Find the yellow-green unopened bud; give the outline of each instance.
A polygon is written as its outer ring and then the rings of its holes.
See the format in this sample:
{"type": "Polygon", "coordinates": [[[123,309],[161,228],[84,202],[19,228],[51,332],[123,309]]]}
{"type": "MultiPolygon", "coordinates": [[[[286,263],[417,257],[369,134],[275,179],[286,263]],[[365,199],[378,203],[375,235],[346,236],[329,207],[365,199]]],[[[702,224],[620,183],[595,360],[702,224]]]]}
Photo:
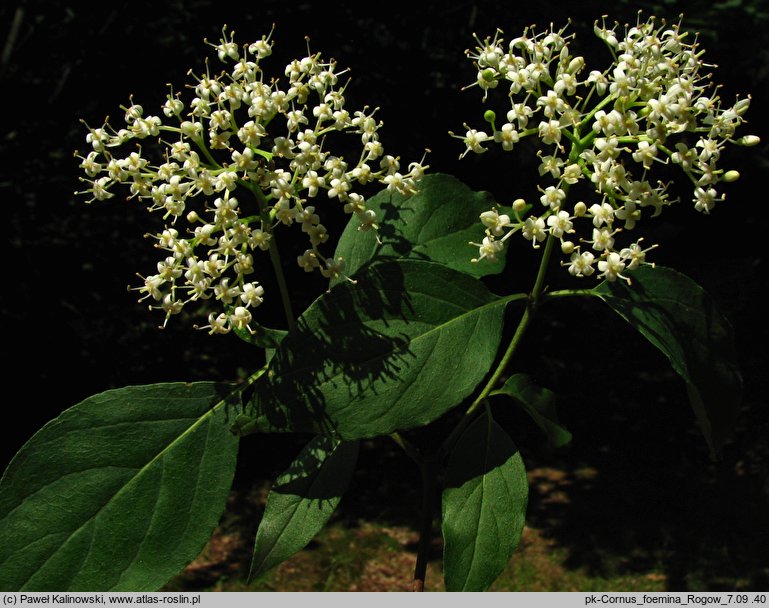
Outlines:
{"type": "Polygon", "coordinates": [[[489,123],[493,125],[495,121],[496,117],[496,113],[492,110],[486,110],[484,113],[484,120],[489,123]]]}
{"type": "Polygon", "coordinates": [[[574,243],[570,241],[563,241],[561,244],[561,250],[565,255],[569,255],[574,252],[575,247],[574,243]]]}
{"type": "Polygon", "coordinates": [[[513,210],[518,214],[524,211],[526,207],[526,204],[524,200],[519,198],[514,201],[512,205],[513,210]]]}
{"type": "Polygon", "coordinates": [[[193,210],[188,213],[186,217],[187,217],[187,219],[190,223],[194,223],[198,221],[200,219],[198,214],[197,212],[193,210]]]}
{"type": "Polygon", "coordinates": [[[747,135],[737,140],[737,144],[744,146],[754,146],[760,144],[760,137],[753,135],[747,135]]]}
{"type": "Polygon", "coordinates": [[[735,170],[728,170],[723,176],[722,180],[725,182],[732,182],[737,181],[740,177],[740,173],[735,170]]]}
{"type": "Polygon", "coordinates": [[[567,72],[571,74],[575,74],[582,70],[585,64],[584,57],[579,56],[572,59],[568,65],[567,72]]]}
{"type": "Polygon", "coordinates": [[[584,202],[581,201],[577,203],[576,204],[574,208],[574,214],[576,217],[580,217],[584,216],[587,211],[587,208],[584,202]]]}

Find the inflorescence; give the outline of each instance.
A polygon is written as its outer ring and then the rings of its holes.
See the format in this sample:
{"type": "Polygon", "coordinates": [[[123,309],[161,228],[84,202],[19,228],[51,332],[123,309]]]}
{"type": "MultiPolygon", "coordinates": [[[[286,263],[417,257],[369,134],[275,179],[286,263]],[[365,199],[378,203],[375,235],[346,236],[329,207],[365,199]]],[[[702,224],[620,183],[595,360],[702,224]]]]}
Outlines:
{"type": "Polygon", "coordinates": [[[263,302],[264,288],[254,278],[258,265],[253,253],[270,251],[277,226],[299,225],[310,243],[297,262],[307,273],[317,269],[327,278],[344,277],[344,260],[325,257],[318,248],[330,238],[316,209],[322,196],[339,201],[345,212],[358,218],[360,230],[377,230],[377,219],[360,190],[367,183],[379,183],[402,194],[411,195],[425,168],[422,163],[413,163],[402,173],[399,158],[385,154],[378,132],[382,124],[375,117],[376,109],[348,110],[345,106],[346,71],[314,52],[285,66],[285,83],[266,75],[261,63],[273,53],[272,33],[240,48],[225,28],[219,44],[210,44],[229,70],[212,76],[206,63],[206,74],[194,77],[192,100],[186,101],[171,89],[160,116],[149,114],[132,100],[123,110],[125,126],[116,130],[106,121],[101,128],[90,128],[86,138],[93,150],[79,157],[88,187],[83,192],[91,201],[111,199],[117,186],[127,186],[129,197],[145,203],[149,211],[161,213],[167,223],[163,231],[151,236],[163,254],[156,273],[147,275],[136,289],[168,318],[189,303],[212,299],[221,303],[218,311],[209,314],[206,328],[212,333],[225,333],[233,329],[251,331],[252,311],[263,302]],[[357,135],[361,150],[354,164],[333,152],[337,136],[357,135]],[[144,146],[152,151],[157,143],[162,148],[159,158],[145,154],[144,146]]]}
{"type": "Polygon", "coordinates": [[[656,216],[671,203],[667,184],[651,178],[658,164],[676,164],[694,184],[694,209],[708,214],[724,197],[715,186],[739,178],[737,171],[724,171],[717,166],[726,144],[756,145],[758,136],[735,137],[751,98],[737,99],[731,107],[723,107],[697,42],[676,24],[669,26],[652,19],[626,27],[622,38],[604,22],[596,23],[594,32],[606,45],[615,61],[606,71],[588,71],[583,57],[573,55],[569,46],[574,36],[565,34],[565,29],[537,32],[531,28],[505,46],[500,30],[466,53],[478,70],[474,85],[482,89],[484,103],[493,89],[505,89],[510,105],[500,126],[495,112],[489,109],[483,117],[491,126],[491,133],[465,125],[464,152],[484,153],[493,143],[510,152],[523,137],[539,139],[539,174],[553,181],[541,191],[540,204],[527,216],[528,205],[521,199],[516,200],[508,214],[493,208],[480,216],[485,232],[476,260],[496,260],[511,235],[518,232],[535,247],[549,237],[559,239],[569,274],[580,277],[592,275],[598,267],[598,278],[630,280],[622,273],[644,264],[650,247],[642,247],[640,238],[622,247],[616,243],[619,232],[632,230],[645,215],[656,216]],[[597,200],[568,202],[569,189],[576,184],[586,184],[597,200]],[[582,217],[592,221],[591,237],[576,239],[575,223],[582,217]]]}

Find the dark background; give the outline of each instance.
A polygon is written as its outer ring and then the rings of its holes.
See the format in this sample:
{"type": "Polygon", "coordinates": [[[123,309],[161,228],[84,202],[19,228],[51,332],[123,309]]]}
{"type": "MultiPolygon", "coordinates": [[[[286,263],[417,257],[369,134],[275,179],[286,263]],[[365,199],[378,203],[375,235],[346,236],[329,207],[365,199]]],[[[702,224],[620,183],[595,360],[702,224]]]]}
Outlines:
{"type": "MultiPolygon", "coordinates": [[[[73,2],[4,2],[0,7],[2,113],[0,117],[0,203],[5,211],[4,280],[0,300],[4,381],[3,464],[46,421],[93,393],[125,385],[174,380],[238,379],[261,363],[260,355],[233,336],[212,336],[191,329],[192,319],[175,317],[163,331],[156,329],[160,319],[126,290],[157,262],[156,252],[142,236],[153,228],[146,212],[132,202],[112,201],[87,205],[74,194],[80,173],[74,149],[86,150],[84,125],[100,126],[106,114],[119,119],[130,94],[149,111],[158,112],[170,81],[180,88],[188,68],[201,72],[205,56],[217,61],[202,39],[218,40],[223,23],[236,30],[237,43],[259,39],[275,22],[276,57],[269,61],[277,76],[286,60],[304,54],[307,35],[313,48],[351,68],[348,106],[378,105],[386,151],[416,161],[428,147],[431,170],[455,174],[475,189],[489,190],[502,201],[535,195],[535,164],[495,151],[457,161],[463,146],[446,132],[462,132],[463,121],[483,129],[479,90],[461,91],[476,75],[462,51],[500,27],[509,39],[530,24],[562,26],[568,18],[590,69],[603,69],[608,58],[592,32],[592,22],[606,12],[611,20],[634,21],[639,8],[674,21],[684,12],[684,26],[698,31],[727,103],[737,94],[753,94],[747,130],[768,141],[769,63],[769,9],[765,2],[580,2],[422,2],[400,11],[384,3],[355,4],[266,2],[151,2],[135,0],[86,6],[73,2]]],[[[663,245],[653,253],[656,261],[687,273],[705,287],[732,321],[745,381],[745,401],[738,430],[720,465],[710,464],[681,385],[657,352],[603,311],[579,304],[555,307],[537,322],[516,365],[559,394],[563,418],[576,437],[572,447],[550,452],[528,421],[514,417],[507,421],[529,465],[543,464],[571,469],[588,463],[601,473],[589,486],[574,486],[571,505],[548,525],[556,539],[571,551],[575,564],[601,568],[602,554],[626,554],[629,570],[662,561],[673,589],[730,587],[738,577],[756,589],[769,587],[769,483],[767,377],[766,145],[728,151],[722,164],[739,169],[744,178],[725,188],[728,199],[706,218],[691,209],[689,190],[682,189],[683,204],[662,214],[648,238],[663,245]]],[[[350,509],[392,502],[379,494],[396,486],[408,513],[415,486],[410,472],[367,486],[367,474],[385,462],[405,469],[407,461],[376,442],[365,450],[350,509]]],[[[238,485],[276,474],[298,448],[296,440],[268,437],[244,444],[238,485]]],[[[527,289],[530,250],[522,246],[501,281],[527,289]]],[[[320,279],[303,277],[295,294],[301,310],[325,288],[320,279]]],[[[261,322],[280,325],[280,310],[265,305],[261,322]]],[[[543,526],[537,497],[534,491],[530,522],[543,526]]],[[[371,517],[398,518],[399,509],[375,508],[371,517]]]]}

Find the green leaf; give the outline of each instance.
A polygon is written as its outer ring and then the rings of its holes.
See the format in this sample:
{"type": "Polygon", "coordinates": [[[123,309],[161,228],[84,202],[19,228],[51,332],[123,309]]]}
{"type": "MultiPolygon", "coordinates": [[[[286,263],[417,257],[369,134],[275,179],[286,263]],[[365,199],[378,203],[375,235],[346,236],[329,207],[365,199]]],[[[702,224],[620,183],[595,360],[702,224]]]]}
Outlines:
{"type": "Polygon", "coordinates": [[[710,448],[713,458],[719,458],[721,449],[734,427],[742,395],[742,380],[736,360],[731,326],[705,291],[691,279],[675,270],[659,267],[642,267],[632,272],[632,285],[621,281],[605,282],[594,288],[593,292],[666,355],[675,371],[684,379],[696,418],[710,448]]]}
{"type": "Polygon", "coordinates": [[[238,443],[227,427],[240,399],[230,386],[208,382],[191,384],[175,383],[122,388],[95,395],[67,410],[36,433],[20,450],[0,481],[0,589],[46,591],[147,591],[159,588],[198,555],[210,537],[225,507],[235,467],[238,443]]]}
{"type": "Polygon", "coordinates": [[[485,376],[495,358],[500,339],[505,305],[521,295],[500,298],[489,292],[481,282],[465,274],[431,262],[404,260],[373,265],[359,275],[356,283],[341,283],[315,301],[298,321],[298,328],[283,340],[265,375],[258,381],[245,413],[251,418],[239,420],[235,431],[297,431],[331,434],[348,441],[426,425],[465,399],[485,376]]]}
{"type": "Polygon", "coordinates": [[[274,355],[279,344],[288,332],[284,330],[279,330],[266,327],[251,322],[253,333],[245,329],[233,328],[233,332],[242,340],[265,350],[265,358],[268,363],[274,355]]]}
{"type": "Polygon", "coordinates": [[[270,491],[263,516],[257,531],[250,575],[252,577],[277,565],[304,548],[324,526],[336,508],[351,479],[357,459],[358,442],[340,442],[330,437],[318,436],[309,443],[285,472],[279,476],[270,491]]]}
{"type": "Polygon", "coordinates": [[[233,331],[239,338],[245,342],[265,349],[268,351],[274,351],[287,333],[285,330],[279,330],[273,329],[256,324],[252,320],[251,325],[253,333],[245,329],[234,328],[233,331]]]}
{"type": "Polygon", "coordinates": [[[383,190],[367,201],[367,207],[376,212],[380,222],[380,231],[362,232],[358,230],[359,222],[352,217],[340,239],[334,257],[344,257],[346,264],[345,270],[350,277],[374,259],[380,260],[405,258],[431,260],[476,277],[500,273],[504,267],[503,261],[472,263],[471,259],[478,256],[478,249],[468,243],[481,241],[485,231],[478,216],[496,205],[492,197],[488,192],[475,192],[452,176],[444,174],[429,174],[418,183],[418,193],[409,197],[383,190]]]}
{"type": "Polygon", "coordinates": [[[514,399],[531,417],[547,436],[552,445],[556,447],[561,447],[569,443],[572,437],[570,432],[558,424],[558,418],[555,403],[555,395],[552,391],[536,386],[527,374],[515,374],[509,378],[501,388],[492,392],[489,396],[498,395],[505,395],[514,399]]]}
{"type": "Polygon", "coordinates": [[[444,578],[447,591],[485,591],[506,567],[520,540],[524,527],[528,493],[526,470],[519,452],[511,439],[486,411],[473,421],[457,442],[450,456],[442,499],[442,527],[444,542],[444,578]]]}

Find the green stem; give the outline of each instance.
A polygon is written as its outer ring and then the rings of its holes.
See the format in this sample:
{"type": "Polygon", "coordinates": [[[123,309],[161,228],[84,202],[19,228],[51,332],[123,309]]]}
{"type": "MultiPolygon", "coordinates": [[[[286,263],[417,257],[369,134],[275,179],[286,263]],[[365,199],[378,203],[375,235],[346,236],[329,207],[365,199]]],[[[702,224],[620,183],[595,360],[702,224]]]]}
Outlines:
{"type": "Polygon", "coordinates": [[[419,451],[416,447],[397,432],[394,432],[390,434],[391,439],[416,463],[421,466],[423,459],[419,451]]]}
{"type": "Polygon", "coordinates": [[[444,459],[455,442],[473,418],[473,414],[480,405],[486,402],[488,395],[495,387],[521,342],[523,336],[531,321],[536,304],[544,286],[544,281],[555,238],[548,236],[538,273],[533,288],[528,297],[523,294],[515,294],[508,297],[509,302],[527,297],[527,305],[514,335],[496,370],[484,388],[460,421],[440,447],[433,457],[423,457],[415,447],[409,443],[397,433],[392,433],[391,438],[420,466],[422,491],[422,501],[417,558],[412,586],[412,591],[423,591],[432,532],[433,508],[437,468],[444,459]]]}
{"type": "Polygon", "coordinates": [[[544,282],[554,244],[557,240],[551,235],[549,235],[546,242],[545,248],[533,289],[530,294],[530,306],[533,301],[534,305],[541,294],[544,286],[544,282]]]}
{"type": "Polygon", "coordinates": [[[507,367],[518,349],[531,322],[543,291],[545,278],[554,244],[557,240],[549,234],[533,288],[529,295],[526,307],[513,336],[495,371],[479,394],[466,411],[464,416],[443,443],[437,453],[441,456],[445,456],[473,418],[472,414],[484,403],[503,375],[506,371],[507,367]]]}
{"type": "Polygon", "coordinates": [[[593,119],[596,113],[605,107],[616,99],[613,95],[608,95],[595,106],[593,108],[588,114],[584,116],[577,126],[580,129],[586,125],[593,119]]]}
{"type": "Polygon", "coordinates": [[[412,591],[419,592],[424,591],[424,586],[432,534],[433,506],[433,495],[435,491],[435,461],[430,458],[425,458],[416,447],[397,432],[392,432],[389,437],[419,466],[421,481],[422,496],[418,528],[419,534],[419,542],[412,586],[412,591]]]}
{"type": "Polygon", "coordinates": [[[271,227],[267,223],[268,229],[267,231],[271,236],[269,243],[269,255],[278,285],[282,303],[289,331],[296,329],[296,322],[284,273],[283,272],[277,242],[273,235],[271,227]]]}
{"type": "Polygon", "coordinates": [[[264,365],[264,366],[260,368],[250,375],[243,383],[243,389],[245,390],[253,384],[267,371],[269,367],[268,365],[264,365]]]}
{"type": "Polygon", "coordinates": [[[435,466],[433,460],[423,460],[420,466],[422,493],[422,499],[419,528],[419,541],[414,576],[412,584],[412,592],[423,592],[432,537],[433,510],[435,487],[435,466]]]}
{"type": "Polygon", "coordinates": [[[541,299],[543,301],[558,298],[580,296],[594,296],[597,294],[591,289],[568,289],[564,290],[553,291],[543,295],[541,299]]]}
{"type": "Polygon", "coordinates": [[[436,461],[428,457],[424,457],[416,447],[397,432],[392,432],[389,437],[418,465],[420,471],[422,496],[418,528],[419,538],[416,562],[412,584],[412,591],[419,592],[424,591],[427,565],[432,536],[433,506],[436,483],[435,484],[436,461]]]}
{"type": "MultiPolygon", "coordinates": [[[[283,271],[277,241],[274,236],[270,220],[263,222],[263,226],[266,232],[270,235],[269,244],[269,256],[278,285],[283,308],[289,331],[296,329],[296,322],[287,285],[283,271]]],[[[268,203],[263,192],[256,186],[249,184],[249,188],[257,199],[262,216],[268,213],[267,208],[268,203]]]]}

